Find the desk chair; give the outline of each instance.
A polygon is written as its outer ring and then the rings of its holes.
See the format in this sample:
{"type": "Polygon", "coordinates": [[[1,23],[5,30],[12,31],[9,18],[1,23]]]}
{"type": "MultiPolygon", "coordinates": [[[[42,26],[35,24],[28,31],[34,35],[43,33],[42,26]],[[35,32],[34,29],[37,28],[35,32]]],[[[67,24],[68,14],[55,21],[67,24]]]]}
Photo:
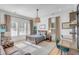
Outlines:
{"type": "Polygon", "coordinates": [[[58,44],[60,41],[57,36],[56,39],[56,46],[60,51],[61,49],[61,55],[63,51],[65,53],[69,52],[69,48],[64,47],[58,44]]]}

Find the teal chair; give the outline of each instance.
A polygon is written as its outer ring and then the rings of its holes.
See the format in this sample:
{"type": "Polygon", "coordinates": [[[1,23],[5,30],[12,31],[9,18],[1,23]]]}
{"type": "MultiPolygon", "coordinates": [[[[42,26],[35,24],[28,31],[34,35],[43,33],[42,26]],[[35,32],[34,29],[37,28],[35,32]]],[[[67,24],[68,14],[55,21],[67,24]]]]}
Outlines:
{"type": "Polygon", "coordinates": [[[56,47],[61,50],[61,51],[65,53],[69,52],[69,48],[64,47],[60,45],[57,44],[61,41],[60,40],[57,36],[56,38],[56,47]]]}

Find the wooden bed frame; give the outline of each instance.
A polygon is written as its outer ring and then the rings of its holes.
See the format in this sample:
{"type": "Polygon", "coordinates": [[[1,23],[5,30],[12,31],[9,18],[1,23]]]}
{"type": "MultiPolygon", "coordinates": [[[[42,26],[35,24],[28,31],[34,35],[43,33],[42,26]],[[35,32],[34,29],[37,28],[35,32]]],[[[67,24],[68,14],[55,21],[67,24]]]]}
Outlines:
{"type": "Polygon", "coordinates": [[[45,40],[44,36],[40,35],[27,35],[26,38],[27,41],[28,39],[35,42],[35,44],[37,44],[44,40],[45,40]]]}

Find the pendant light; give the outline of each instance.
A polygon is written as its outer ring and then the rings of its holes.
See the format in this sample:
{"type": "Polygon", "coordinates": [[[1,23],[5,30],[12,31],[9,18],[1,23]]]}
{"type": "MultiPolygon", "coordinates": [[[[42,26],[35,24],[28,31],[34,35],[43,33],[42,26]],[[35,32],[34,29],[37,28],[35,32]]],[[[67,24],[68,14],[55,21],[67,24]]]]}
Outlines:
{"type": "Polygon", "coordinates": [[[39,9],[36,9],[37,13],[37,15],[35,19],[35,22],[38,23],[40,22],[40,16],[39,18],[38,13],[39,9]]]}

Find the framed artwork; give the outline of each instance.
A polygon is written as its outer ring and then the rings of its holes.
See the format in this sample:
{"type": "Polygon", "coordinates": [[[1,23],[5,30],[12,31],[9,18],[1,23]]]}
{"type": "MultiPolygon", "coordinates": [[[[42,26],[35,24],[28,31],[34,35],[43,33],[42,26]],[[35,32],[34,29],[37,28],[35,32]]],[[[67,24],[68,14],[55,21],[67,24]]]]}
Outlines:
{"type": "Polygon", "coordinates": [[[62,29],[70,29],[70,25],[69,22],[66,22],[62,23],[62,29]]]}
{"type": "Polygon", "coordinates": [[[38,27],[41,29],[46,29],[46,25],[44,24],[43,24],[38,27]]]}

